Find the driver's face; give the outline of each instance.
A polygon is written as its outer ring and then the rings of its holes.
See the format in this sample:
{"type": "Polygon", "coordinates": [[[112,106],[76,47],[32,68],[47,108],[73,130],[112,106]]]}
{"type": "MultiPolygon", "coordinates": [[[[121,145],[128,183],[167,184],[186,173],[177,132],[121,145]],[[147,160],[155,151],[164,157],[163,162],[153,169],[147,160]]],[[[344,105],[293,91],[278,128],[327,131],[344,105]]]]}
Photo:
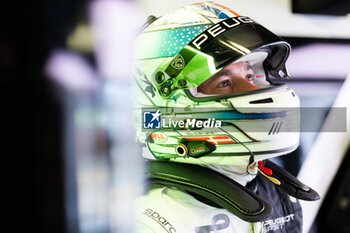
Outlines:
{"type": "Polygon", "coordinates": [[[227,66],[219,72],[204,82],[199,86],[198,85],[197,91],[206,94],[229,94],[259,89],[253,82],[254,74],[252,69],[247,62],[240,62],[234,63],[227,66]]]}

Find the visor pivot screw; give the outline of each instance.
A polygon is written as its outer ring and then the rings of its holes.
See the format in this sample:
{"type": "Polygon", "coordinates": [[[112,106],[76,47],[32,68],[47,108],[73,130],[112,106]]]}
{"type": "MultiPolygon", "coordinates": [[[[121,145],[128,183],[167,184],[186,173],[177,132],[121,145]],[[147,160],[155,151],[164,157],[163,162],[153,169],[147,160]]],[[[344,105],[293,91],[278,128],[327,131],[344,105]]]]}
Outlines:
{"type": "Polygon", "coordinates": [[[166,82],[164,86],[164,83],[160,91],[160,92],[162,96],[169,96],[172,90],[171,87],[170,88],[167,84],[166,86],[167,83],[166,82]]]}
{"type": "Polygon", "coordinates": [[[283,70],[279,70],[278,73],[281,78],[284,78],[285,76],[285,74],[283,70]]]}
{"type": "Polygon", "coordinates": [[[163,73],[161,72],[157,72],[155,76],[155,81],[159,84],[163,83],[163,82],[165,78],[163,73]]]}
{"type": "Polygon", "coordinates": [[[166,82],[168,86],[172,86],[173,85],[173,81],[170,79],[168,80],[166,81],[168,82],[166,82]]]}
{"type": "Polygon", "coordinates": [[[165,97],[169,96],[173,90],[173,81],[169,79],[170,80],[168,80],[162,84],[160,90],[160,94],[165,97]]]}

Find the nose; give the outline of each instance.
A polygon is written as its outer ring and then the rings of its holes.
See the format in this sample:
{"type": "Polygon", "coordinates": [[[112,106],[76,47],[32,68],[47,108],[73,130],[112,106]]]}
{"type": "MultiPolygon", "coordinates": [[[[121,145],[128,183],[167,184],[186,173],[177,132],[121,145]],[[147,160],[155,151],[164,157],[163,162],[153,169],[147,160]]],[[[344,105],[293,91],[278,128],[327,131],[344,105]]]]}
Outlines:
{"type": "Polygon", "coordinates": [[[253,70],[249,69],[242,72],[240,73],[238,77],[237,76],[233,76],[231,77],[232,81],[235,84],[231,87],[233,88],[232,93],[242,92],[255,90],[260,89],[254,84],[253,80],[254,76],[253,70]]]}

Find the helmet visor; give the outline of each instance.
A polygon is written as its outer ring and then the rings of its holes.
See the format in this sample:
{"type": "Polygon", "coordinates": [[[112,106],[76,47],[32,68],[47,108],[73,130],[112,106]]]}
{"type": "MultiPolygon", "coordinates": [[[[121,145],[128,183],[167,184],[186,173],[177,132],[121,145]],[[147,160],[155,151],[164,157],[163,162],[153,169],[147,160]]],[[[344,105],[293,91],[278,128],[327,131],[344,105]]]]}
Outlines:
{"type": "Polygon", "coordinates": [[[257,88],[260,88],[269,86],[271,77],[282,79],[288,78],[288,74],[286,70],[285,63],[289,55],[290,49],[290,45],[262,26],[253,22],[250,18],[241,16],[230,18],[215,24],[197,36],[186,46],[174,58],[165,69],[165,73],[171,78],[175,79],[176,83],[182,83],[182,88],[185,79],[186,89],[191,89],[196,88],[220,71],[233,64],[233,63],[246,62],[248,67],[255,71],[255,78],[260,77],[264,82],[258,82],[257,88]],[[243,60],[251,54],[260,54],[254,57],[243,60]]]}

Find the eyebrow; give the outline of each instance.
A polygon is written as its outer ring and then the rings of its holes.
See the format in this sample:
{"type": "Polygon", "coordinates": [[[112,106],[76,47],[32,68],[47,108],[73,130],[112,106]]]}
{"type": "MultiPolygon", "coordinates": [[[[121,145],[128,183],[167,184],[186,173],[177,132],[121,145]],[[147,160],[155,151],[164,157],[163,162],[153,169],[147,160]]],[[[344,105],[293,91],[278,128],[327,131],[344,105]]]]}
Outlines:
{"type": "MultiPolygon", "coordinates": [[[[232,73],[232,71],[230,70],[223,70],[219,72],[221,74],[213,79],[215,79],[222,75],[222,76],[227,75],[233,74],[232,73]]],[[[253,70],[252,66],[248,64],[250,63],[246,62],[245,65],[246,70],[253,70]]]]}
{"type": "Polygon", "coordinates": [[[221,70],[223,71],[219,72],[217,77],[215,78],[218,78],[220,76],[228,75],[232,74],[232,71],[230,70],[221,70]]]}

